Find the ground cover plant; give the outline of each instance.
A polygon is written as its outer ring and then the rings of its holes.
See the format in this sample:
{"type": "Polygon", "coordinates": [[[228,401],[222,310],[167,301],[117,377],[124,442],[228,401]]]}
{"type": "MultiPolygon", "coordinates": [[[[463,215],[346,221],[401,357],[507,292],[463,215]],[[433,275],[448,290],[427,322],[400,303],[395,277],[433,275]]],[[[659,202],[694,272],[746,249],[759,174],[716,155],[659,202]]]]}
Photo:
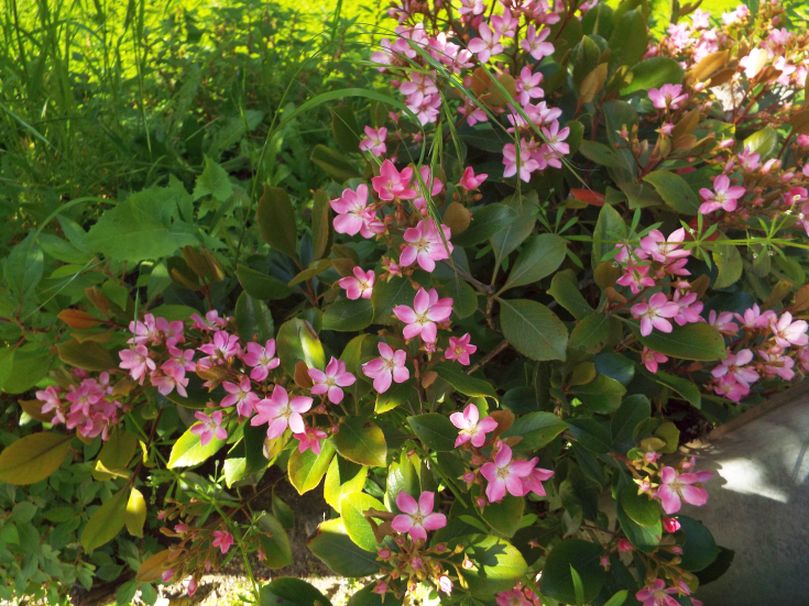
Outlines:
{"type": "Polygon", "coordinates": [[[15,581],[4,598],[38,591],[46,578],[53,601],[75,581],[118,580],[117,601],[127,604],[138,589],[149,601],[156,583],[182,581],[193,596],[200,574],[239,560],[252,583],[254,603],[328,604],[328,599],[299,578],[258,579],[253,562],[275,569],[290,563],[295,503],[277,496],[276,471],[301,494],[319,491],[333,512],[308,541],[308,548],[338,575],[364,579],[351,604],[400,604],[424,594],[443,604],[700,604],[692,594],[725,571],[733,558],[698,520],[708,478],[688,441],[803,376],[809,367],[806,262],[809,111],[805,105],[808,39],[792,9],[770,2],[714,15],[675,1],[664,24],[648,2],[463,1],[456,4],[407,2],[390,8],[374,29],[381,39],[338,68],[336,15],[319,71],[340,74],[316,93],[297,98],[265,122],[260,97],[244,94],[239,135],[221,151],[161,165],[139,191],[113,192],[115,203],[35,205],[43,214],[15,212],[9,229],[0,314],[4,318],[0,386],[10,395],[0,465],[6,509],[0,570],[15,581]]]}

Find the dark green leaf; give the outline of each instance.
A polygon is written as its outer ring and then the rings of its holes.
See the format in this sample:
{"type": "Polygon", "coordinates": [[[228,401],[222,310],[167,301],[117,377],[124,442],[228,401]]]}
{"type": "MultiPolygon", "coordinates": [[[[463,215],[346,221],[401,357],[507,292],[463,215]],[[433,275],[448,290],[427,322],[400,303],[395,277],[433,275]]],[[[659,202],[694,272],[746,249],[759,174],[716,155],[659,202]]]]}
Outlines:
{"type": "Polygon", "coordinates": [[[308,543],[308,548],[336,574],[349,577],[362,577],[375,573],[379,568],[376,558],[376,553],[363,550],[352,542],[348,536],[343,522],[339,517],[321,523],[316,534],[308,543]]]}
{"type": "Polygon", "coordinates": [[[257,340],[262,343],[274,336],[274,322],[268,306],[262,301],[251,296],[246,292],[242,292],[237,300],[235,308],[235,318],[239,335],[245,341],[257,340]]]}
{"type": "Polygon", "coordinates": [[[288,195],[284,189],[267,186],[258,202],[256,218],[260,235],[265,242],[275,249],[293,258],[297,258],[297,232],[294,209],[288,195]]]}
{"type": "Polygon", "coordinates": [[[567,241],[563,238],[554,234],[540,234],[530,238],[521,249],[507,280],[501,291],[515,287],[534,283],[551,274],[557,269],[565,259],[567,248],[567,241]]]}
{"type": "Polygon", "coordinates": [[[508,226],[516,217],[516,213],[514,209],[502,203],[492,203],[479,208],[474,211],[472,222],[464,232],[452,238],[453,244],[466,247],[482,242],[508,226]]]}
{"type": "Polygon", "coordinates": [[[543,593],[554,599],[569,603],[576,603],[576,597],[570,570],[571,565],[576,570],[581,580],[585,603],[591,602],[599,592],[605,581],[605,573],[599,562],[602,551],[602,546],[580,540],[571,539],[563,541],[555,547],[547,557],[542,573],[542,589],[543,593]]]}
{"type": "Polygon", "coordinates": [[[353,332],[361,330],[370,325],[373,319],[374,313],[371,301],[366,299],[351,300],[345,299],[338,299],[324,309],[322,320],[322,329],[344,332],[353,332]]]}
{"type": "Polygon", "coordinates": [[[568,339],[567,328],[552,311],[540,303],[534,301],[522,299],[514,299],[510,300],[500,299],[500,319],[501,327],[504,336],[515,349],[524,355],[534,360],[540,361],[551,360],[565,360],[568,339]]]}
{"type": "Polygon", "coordinates": [[[380,427],[373,422],[362,417],[353,416],[345,419],[334,438],[336,448],[342,456],[361,465],[378,466],[382,467],[386,466],[387,448],[385,436],[380,427]]]}
{"type": "Polygon", "coordinates": [[[674,358],[690,360],[707,361],[716,361],[724,358],[726,354],[724,340],[722,336],[716,328],[706,323],[697,323],[674,328],[671,333],[663,333],[656,331],[645,337],[640,337],[641,342],[649,348],[653,350],[674,358]]]}
{"type": "Polygon", "coordinates": [[[455,448],[454,443],[458,435],[458,431],[445,415],[437,413],[428,413],[420,415],[407,417],[407,421],[414,434],[430,449],[436,451],[450,451],[455,448]]]}
{"type": "Polygon", "coordinates": [[[676,60],[660,56],[647,59],[635,65],[631,71],[633,77],[630,83],[620,90],[621,95],[628,95],[638,91],[646,91],[651,88],[656,88],[666,83],[681,83],[685,72],[676,60]]]}
{"type": "Polygon", "coordinates": [[[669,207],[679,213],[687,215],[696,215],[700,204],[699,198],[687,181],[675,173],[664,170],[656,170],[647,174],[643,180],[653,186],[658,194],[669,207]]]}

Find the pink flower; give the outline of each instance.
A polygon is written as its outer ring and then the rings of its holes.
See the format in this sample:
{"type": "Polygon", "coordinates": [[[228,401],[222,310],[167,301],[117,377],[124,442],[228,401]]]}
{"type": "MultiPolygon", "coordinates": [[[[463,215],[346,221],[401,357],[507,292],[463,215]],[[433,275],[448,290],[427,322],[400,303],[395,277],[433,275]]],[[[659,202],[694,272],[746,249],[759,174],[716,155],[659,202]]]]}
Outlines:
{"type": "Polygon", "coordinates": [[[222,530],[214,530],[213,535],[212,546],[219,549],[223,555],[228,552],[234,541],[233,536],[228,531],[222,530]]]}
{"type": "Polygon", "coordinates": [[[731,186],[729,177],[723,173],[715,177],[713,181],[713,191],[703,187],[699,191],[703,201],[699,208],[699,212],[703,214],[708,214],[720,209],[728,212],[732,212],[736,210],[739,200],[746,192],[745,188],[741,186],[731,186]]]}
{"type": "Polygon", "coordinates": [[[628,287],[633,294],[639,294],[644,288],[655,286],[655,280],[649,276],[650,266],[646,264],[642,264],[638,263],[634,260],[630,260],[624,265],[622,274],[616,281],[617,284],[628,287]]]}
{"type": "Polygon", "coordinates": [[[214,411],[210,416],[200,411],[195,411],[194,416],[199,422],[190,428],[191,433],[199,436],[200,444],[204,446],[210,442],[214,437],[219,440],[226,440],[228,435],[226,430],[221,426],[223,416],[222,411],[214,411]]]}
{"type": "Polygon", "coordinates": [[[738,325],[734,321],[734,313],[729,311],[717,312],[714,310],[710,310],[708,316],[708,324],[712,325],[723,334],[732,336],[737,334],[739,329],[738,325]]]}
{"type": "Polygon", "coordinates": [[[504,498],[507,492],[514,496],[524,496],[526,492],[523,480],[529,476],[533,470],[534,466],[531,462],[523,460],[512,461],[512,450],[506,443],[500,443],[493,460],[483,464],[480,469],[481,474],[488,482],[485,492],[489,502],[499,502],[504,498]]]}
{"type": "Polygon", "coordinates": [[[759,380],[759,375],[754,368],[747,366],[753,359],[753,352],[749,349],[743,349],[736,353],[729,352],[724,360],[717,366],[712,369],[711,373],[716,380],[715,391],[733,401],[738,402],[750,393],[750,385],[759,380]]]}
{"type": "Polygon", "coordinates": [[[233,360],[235,357],[240,356],[242,352],[238,337],[230,334],[224,331],[216,331],[211,341],[200,346],[199,350],[209,356],[200,360],[203,366],[207,365],[226,364],[233,360]]]}
{"type": "Polygon", "coordinates": [[[372,291],[375,281],[375,273],[372,269],[364,272],[361,267],[355,266],[352,271],[353,276],[347,276],[340,278],[337,282],[338,286],[346,291],[346,296],[349,300],[366,299],[370,299],[372,295],[372,291]]]}
{"type": "Polygon", "coordinates": [[[488,178],[488,174],[485,173],[475,174],[473,167],[469,166],[465,168],[465,169],[461,178],[458,183],[460,187],[468,191],[472,191],[478,189],[483,182],[488,178]]]}
{"type": "Polygon", "coordinates": [[[680,592],[675,588],[666,588],[666,584],[663,580],[658,578],[645,586],[635,594],[636,599],[644,606],[679,606],[679,602],[672,595],[680,592]]]}
{"type": "Polygon", "coordinates": [[[362,151],[367,151],[376,156],[381,156],[385,154],[387,150],[386,144],[387,128],[383,127],[376,129],[366,125],[364,128],[365,137],[360,141],[359,148],[362,151]]]}
{"type": "Polygon", "coordinates": [[[554,476],[554,472],[548,469],[536,467],[538,461],[538,457],[532,457],[528,462],[533,468],[528,476],[523,479],[523,490],[525,495],[532,492],[539,496],[546,496],[546,492],[542,483],[548,480],[554,476]]]}
{"type": "Polygon", "coordinates": [[[708,499],[708,492],[700,485],[711,477],[711,472],[704,471],[700,472],[678,473],[674,467],[664,466],[660,473],[660,484],[654,497],[659,500],[665,513],[671,515],[678,512],[681,508],[683,501],[695,506],[701,506],[706,504],[708,499]]]}
{"type": "Polygon", "coordinates": [[[663,527],[666,533],[672,534],[676,533],[681,527],[681,525],[677,518],[673,517],[664,517],[662,521],[663,527]]]}
{"type": "Polygon", "coordinates": [[[668,319],[675,317],[681,308],[677,303],[669,301],[665,294],[659,292],[652,295],[646,303],[639,303],[631,307],[631,313],[633,317],[640,320],[640,332],[642,336],[648,336],[655,329],[667,333],[672,332],[673,328],[668,319]]]}
{"type": "Polygon", "coordinates": [[[506,144],[503,148],[503,159],[504,169],[503,176],[507,178],[515,175],[519,170],[519,178],[526,183],[530,182],[532,173],[540,169],[539,163],[532,157],[532,153],[528,143],[524,139],[520,139],[520,144],[519,163],[517,157],[517,149],[513,143],[506,144]]]}
{"type": "Polygon", "coordinates": [[[220,329],[224,329],[227,325],[229,319],[227,318],[220,317],[217,310],[210,310],[205,314],[204,318],[197,314],[192,314],[191,317],[193,328],[207,332],[211,332],[220,329]]]}
{"type": "Polygon", "coordinates": [[[468,442],[478,448],[482,447],[486,440],[486,434],[493,432],[497,427],[497,422],[492,417],[488,416],[480,420],[480,414],[477,406],[473,403],[469,403],[466,407],[463,412],[455,412],[450,415],[449,419],[454,426],[460,430],[454,444],[456,448],[468,442]]]}
{"type": "Polygon", "coordinates": [[[550,33],[550,28],[543,28],[538,34],[534,25],[530,25],[527,30],[524,38],[521,43],[521,47],[533,57],[537,62],[546,56],[552,55],[554,51],[554,44],[545,41],[548,37],[550,33]]]}
{"type": "Polygon", "coordinates": [[[444,357],[448,360],[454,360],[465,367],[470,364],[470,356],[476,352],[477,346],[471,343],[471,335],[466,332],[463,336],[459,337],[450,336],[448,346],[444,353],[444,357]]]}
{"type": "Polygon", "coordinates": [[[326,394],[329,401],[334,404],[338,404],[343,401],[344,396],[343,387],[347,387],[353,385],[356,380],[355,376],[346,370],[346,363],[332,356],[330,360],[326,366],[325,371],[315,368],[308,369],[309,376],[313,382],[311,393],[315,395],[319,395],[326,394]]]}
{"type": "Polygon", "coordinates": [[[428,272],[434,271],[437,261],[448,259],[453,250],[453,246],[449,240],[451,235],[450,228],[442,224],[441,229],[443,233],[443,239],[432,219],[423,219],[414,227],[408,228],[403,235],[405,243],[400,256],[399,264],[402,268],[412,265],[415,261],[424,270],[428,272]]]}
{"type": "Polygon", "coordinates": [[[666,355],[652,350],[644,346],[641,355],[641,359],[648,371],[652,373],[657,373],[659,365],[668,361],[669,359],[666,355]]]}
{"type": "Polygon", "coordinates": [[[775,342],[779,347],[786,348],[791,346],[804,347],[809,343],[809,335],[807,335],[807,329],[809,326],[806,321],[802,320],[793,321],[792,314],[787,311],[782,314],[778,320],[773,322],[771,326],[775,342]]]}
{"type": "Polygon", "coordinates": [[[683,87],[679,84],[664,84],[659,89],[655,88],[649,89],[648,94],[653,106],[658,109],[666,109],[675,110],[679,109],[684,102],[688,99],[688,94],[683,92],[683,87]]]}
{"type": "Polygon", "coordinates": [[[374,190],[382,201],[392,201],[395,199],[411,199],[416,197],[417,193],[410,187],[410,183],[413,177],[413,169],[410,167],[406,167],[400,172],[390,160],[386,159],[382,164],[380,168],[380,175],[372,178],[372,185],[374,190]]]}
{"type": "Polygon", "coordinates": [[[220,403],[221,406],[226,408],[235,405],[239,416],[244,417],[248,417],[252,415],[254,411],[255,404],[259,401],[259,397],[252,391],[252,384],[250,380],[247,376],[241,376],[239,384],[228,381],[223,381],[222,386],[229,395],[225,396],[220,403]]]}
{"type": "Polygon", "coordinates": [[[131,378],[142,385],[147,374],[156,369],[155,362],[149,356],[149,351],[144,344],[139,344],[129,349],[124,349],[118,352],[121,360],[119,367],[129,371],[131,378]]]}
{"type": "Polygon", "coordinates": [[[406,324],[403,333],[404,338],[409,340],[419,336],[425,344],[434,344],[437,337],[437,324],[447,321],[451,315],[453,302],[451,298],[439,298],[437,291],[433,288],[428,291],[421,287],[414,297],[413,307],[398,305],[393,308],[393,313],[398,320],[406,324]]]}
{"type": "Polygon", "coordinates": [[[340,197],[330,201],[330,205],[337,215],[332,222],[336,232],[354,236],[359,233],[363,238],[370,238],[384,231],[384,225],[379,221],[373,208],[368,206],[368,187],[364,184],[360,184],[355,191],[348,188],[344,189],[340,197]]]}
{"type": "Polygon", "coordinates": [[[682,248],[685,237],[685,232],[684,228],[679,228],[671,233],[667,238],[658,230],[653,230],[646,236],[640,240],[640,248],[653,259],[661,263],[666,263],[674,259],[685,258],[690,256],[690,251],[682,248]]]}
{"type": "Polygon", "coordinates": [[[281,385],[276,385],[270,398],[260,400],[256,405],[257,414],[251,420],[251,426],[257,426],[268,423],[267,436],[268,440],[281,436],[288,427],[294,434],[304,433],[305,427],[302,414],[310,409],[313,402],[312,398],[305,396],[295,396],[290,399],[286,390],[281,385]]]}
{"type": "Polygon", "coordinates": [[[487,62],[491,56],[499,54],[503,52],[503,47],[500,43],[500,34],[493,31],[486,23],[481,23],[478,29],[479,36],[470,40],[467,46],[468,50],[475,54],[481,63],[487,62]]]}
{"type": "Polygon", "coordinates": [[[298,439],[298,451],[301,453],[311,450],[315,454],[320,454],[322,441],[328,437],[326,432],[317,428],[310,427],[306,427],[304,432],[293,434],[293,438],[298,439]]]}
{"type": "Polygon", "coordinates": [[[250,372],[250,378],[257,382],[261,382],[265,380],[269,374],[269,371],[277,368],[280,364],[280,359],[275,356],[276,350],[276,343],[274,339],[269,339],[263,346],[255,342],[249,342],[246,347],[246,352],[242,357],[243,362],[252,369],[250,372]]]}
{"type": "Polygon", "coordinates": [[[405,364],[406,360],[406,352],[402,349],[394,351],[390,346],[383,342],[378,342],[378,350],[381,356],[362,364],[362,370],[365,375],[373,380],[373,386],[377,393],[385,393],[390,387],[393,382],[402,383],[408,380],[410,376],[409,371],[405,364]]]}
{"type": "Polygon", "coordinates": [[[423,491],[419,497],[418,502],[408,493],[401,491],[396,498],[397,508],[402,512],[394,517],[391,524],[394,531],[401,534],[408,533],[413,540],[427,540],[427,531],[437,530],[446,526],[447,522],[446,516],[441,513],[433,513],[435,493],[428,491],[423,491]]]}
{"type": "Polygon", "coordinates": [[[453,584],[450,578],[446,575],[441,575],[438,580],[438,587],[440,591],[448,595],[452,593],[453,588],[453,584]]]}

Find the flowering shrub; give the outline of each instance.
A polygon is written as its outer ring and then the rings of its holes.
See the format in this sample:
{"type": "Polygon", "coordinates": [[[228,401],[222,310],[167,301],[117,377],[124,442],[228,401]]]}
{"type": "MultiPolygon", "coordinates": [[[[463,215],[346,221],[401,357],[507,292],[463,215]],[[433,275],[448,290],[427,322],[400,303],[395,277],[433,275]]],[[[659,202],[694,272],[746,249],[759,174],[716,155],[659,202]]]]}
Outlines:
{"type": "MultiPolygon", "coordinates": [[[[316,149],[312,158],[333,180],[298,212],[283,188],[267,184],[256,206],[254,240],[242,230],[222,237],[196,201],[212,197],[224,205],[235,187],[223,168],[212,164],[190,195],[176,182],[133,195],[104,213],[88,231],[73,231],[71,246],[101,255],[109,277],[70,300],[57,316],[70,330],[56,348],[61,363],[23,406],[45,429],[14,441],[0,455],[0,479],[13,485],[43,481],[73,452],[70,437],[96,446],[94,469],[118,488],[91,513],[80,538],[89,553],[120,534],[154,534],[132,585],[184,580],[193,594],[200,574],[238,556],[249,569],[251,554],[273,569],[290,563],[290,508],[274,495],[271,510],[257,506],[266,470],[278,467],[300,494],[319,489],[334,513],[309,540],[308,548],[338,575],[368,577],[351,604],[397,603],[425,587],[446,603],[698,604],[692,593],[724,571],[732,557],[684,507],[706,505],[708,473],[686,446],[688,439],[809,370],[805,265],[809,118],[804,106],[808,36],[792,31],[778,3],[764,3],[755,15],[742,7],[713,24],[707,13],[682,8],[661,43],[648,38],[646,4],[464,0],[458,5],[407,2],[391,9],[396,32],[372,57],[384,83],[401,96],[346,90],[391,106],[357,129],[335,129],[335,140],[351,152],[316,149]],[[225,241],[238,234],[235,254],[225,241]]],[[[302,582],[280,579],[255,590],[262,603],[328,603],[327,599],[302,582]]],[[[9,256],[29,259],[38,242],[26,238],[9,256]]]]}

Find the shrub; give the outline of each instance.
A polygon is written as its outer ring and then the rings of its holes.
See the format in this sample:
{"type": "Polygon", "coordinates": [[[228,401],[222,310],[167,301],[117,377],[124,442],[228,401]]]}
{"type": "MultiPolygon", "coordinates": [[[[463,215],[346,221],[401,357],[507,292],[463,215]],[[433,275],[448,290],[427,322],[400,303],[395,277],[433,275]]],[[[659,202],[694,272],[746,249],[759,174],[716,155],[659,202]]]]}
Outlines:
{"type": "MultiPolygon", "coordinates": [[[[258,497],[274,487],[261,479],[270,467],[280,468],[300,495],[320,488],[334,513],[309,540],[308,548],[339,576],[369,577],[351,604],[401,603],[407,594],[426,590],[447,603],[591,603],[698,604],[693,592],[725,571],[733,555],[682,507],[706,505],[708,472],[702,471],[688,439],[785,385],[808,370],[805,265],[809,123],[805,106],[807,36],[789,29],[789,14],[775,2],[724,14],[719,27],[706,13],[678,5],[662,41],[649,38],[646,3],[509,3],[469,1],[457,5],[410,3],[391,9],[396,31],[370,58],[381,72],[377,89],[351,88],[324,93],[281,115],[282,124],[337,99],[356,100],[333,109],[332,145],[314,145],[310,159],[331,181],[307,196],[259,161],[263,194],[255,201],[221,165],[209,158],[191,193],[177,180],[133,194],[105,211],[89,228],[62,218],[60,235],[38,229],[15,246],[5,261],[7,315],[23,337],[3,355],[5,390],[21,394],[37,383],[36,400],[23,400],[25,434],[0,453],[0,481],[38,486],[68,458],[88,460],[109,489],[82,527],[80,542],[86,552],[132,543],[118,533],[141,537],[137,575],[117,597],[124,602],[139,585],[184,579],[191,594],[201,573],[239,557],[253,580],[250,555],[276,569],[292,561],[288,535],[293,509],[273,494],[268,509],[258,497]],[[38,307],[44,268],[72,279],[38,307]],[[34,345],[55,339],[59,365],[34,345]]],[[[281,578],[254,589],[261,603],[328,601],[303,581],[281,578]]],[[[284,145],[272,129],[268,148],[284,145]]]]}

